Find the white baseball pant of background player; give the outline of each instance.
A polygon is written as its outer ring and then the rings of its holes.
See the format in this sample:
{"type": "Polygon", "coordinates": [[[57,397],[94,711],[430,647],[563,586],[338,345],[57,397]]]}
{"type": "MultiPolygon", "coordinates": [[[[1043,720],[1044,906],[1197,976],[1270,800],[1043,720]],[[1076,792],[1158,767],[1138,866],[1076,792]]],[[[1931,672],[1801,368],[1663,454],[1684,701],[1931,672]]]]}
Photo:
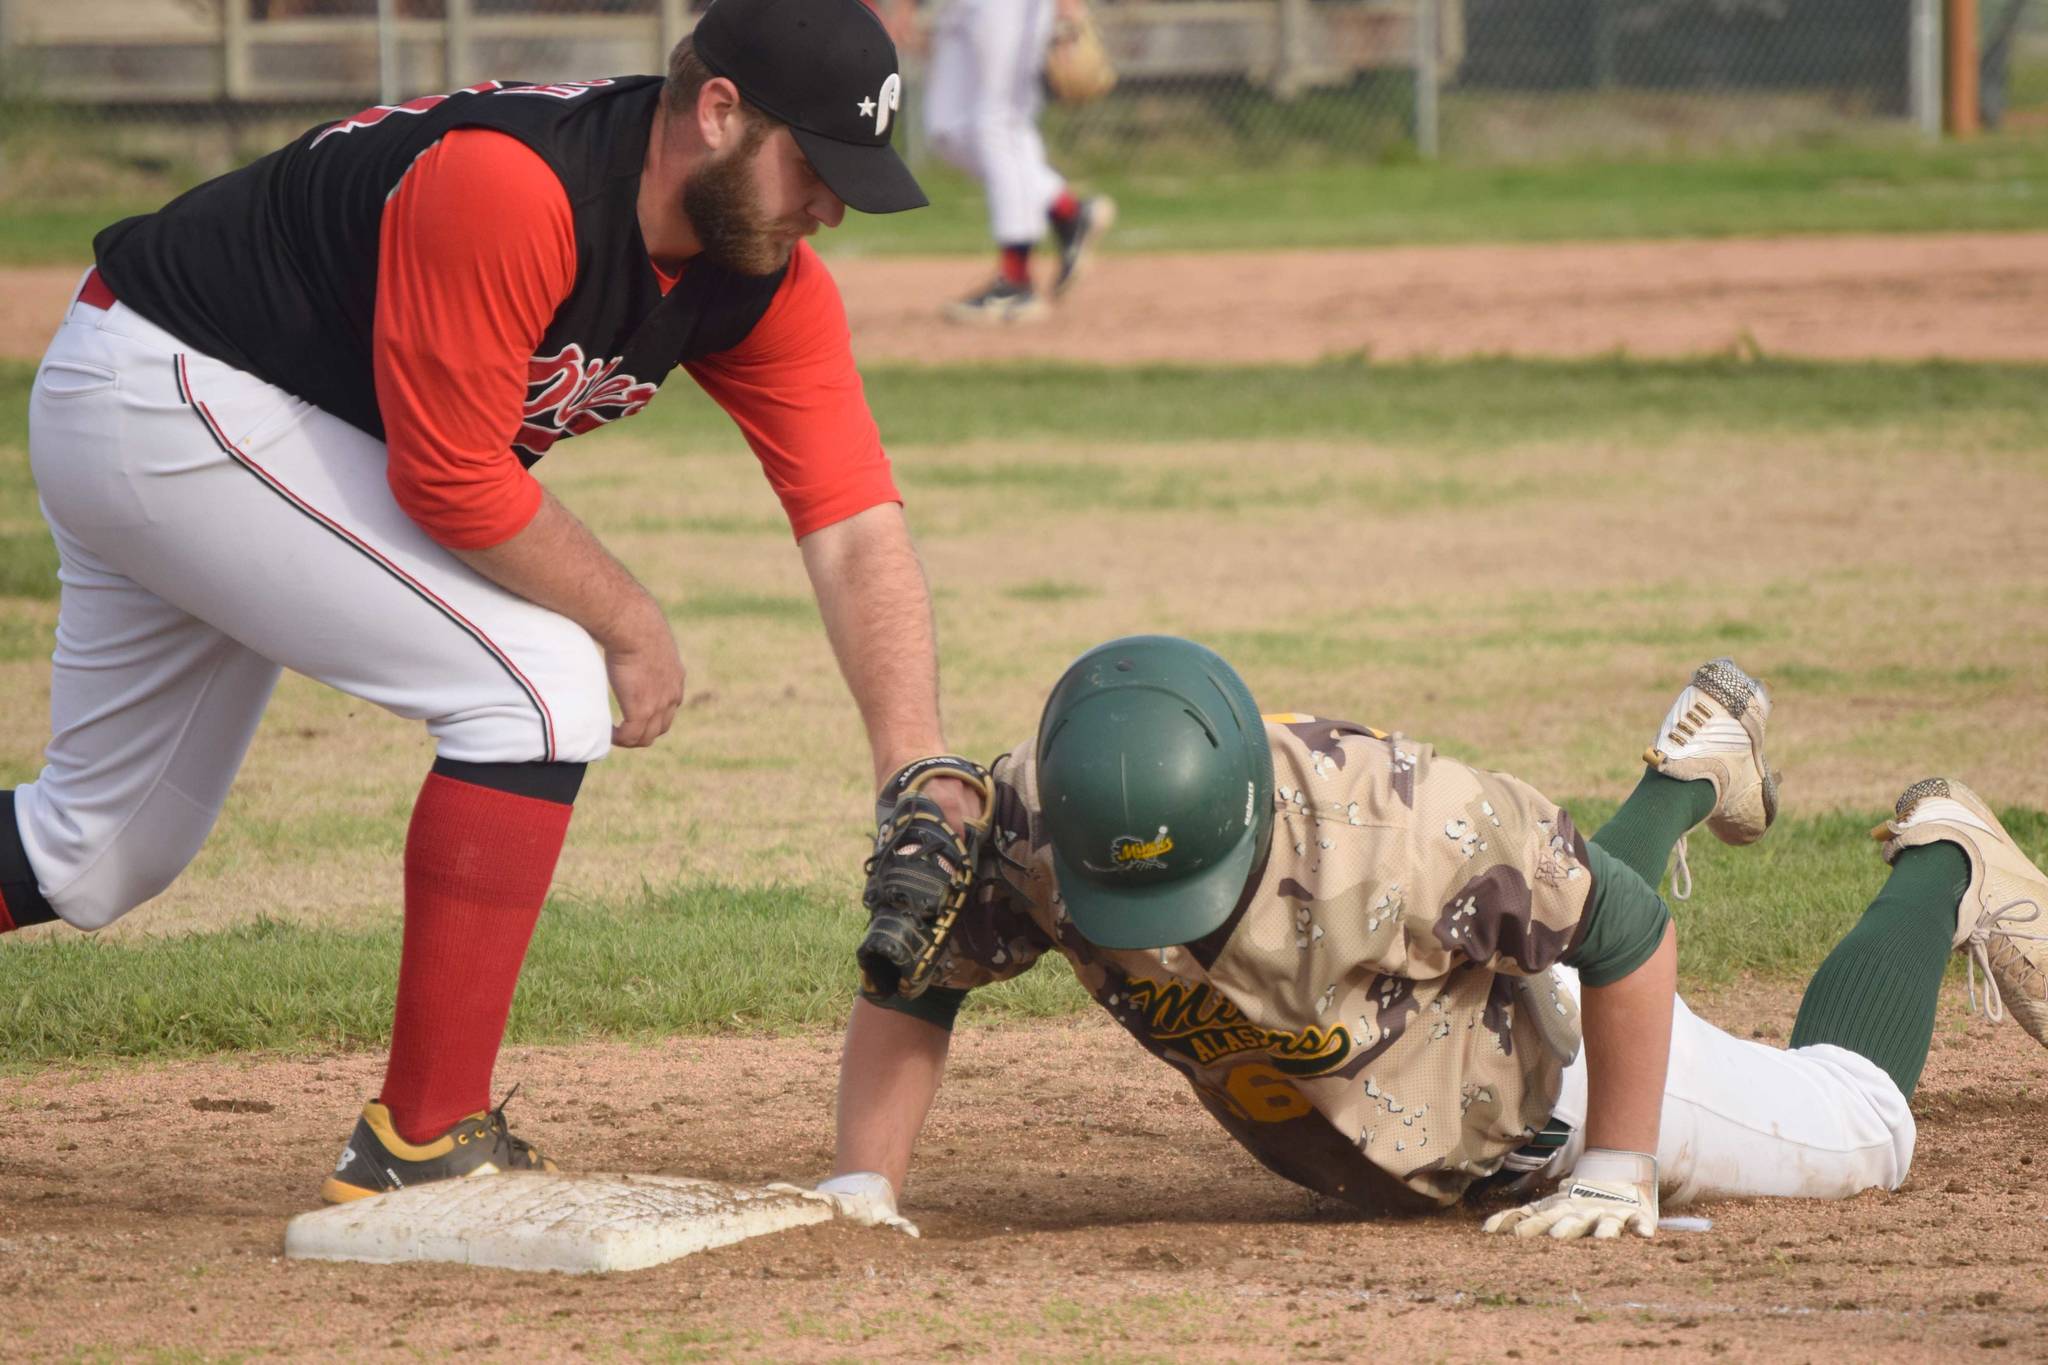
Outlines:
{"type": "Polygon", "coordinates": [[[52,739],[38,780],[16,789],[16,821],[43,892],[62,920],[82,929],[99,929],[165,888],[197,853],[219,812],[283,666],[427,725],[443,758],[472,762],[593,761],[608,751],[611,726],[606,673],[597,646],[578,625],[494,586],[429,538],[398,506],[386,481],[387,452],[381,441],[249,374],[198,354],[121,304],[106,310],[75,303],[39,370],[31,400],[31,465],[60,556],[61,599],[52,680],[52,739]]]}
{"type": "MultiPolygon", "coordinates": [[[[1835,1045],[1823,1044],[1788,1050],[1734,1037],[1698,1016],[1679,998],[1674,1007],[1672,1042],[1657,1156],[1662,1203],[1669,1207],[1702,1198],[1764,1196],[1843,1198],[1869,1188],[1896,1189],[1910,1170],[1916,1126],[1907,1101],[1889,1075],[1867,1058],[1835,1045]]],[[[1583,1148],[1587,1098],[1584,1048],[1567,1069],[1555,1116],[1573,1125],[1572,1141],[1540,1173],[1545,1181],[1569,1173],[1583,1148]]],[[[1575,1000],[1580,992],[1576,970],[1555,969],[1575,1000]]]]}
{"type": "Polygon", "coordinates": [[[1049,210],[1067,183],[1050,165],[1036,124],[1043,105],[1042,74],[1055,16],[1054,0],[951,0],[934,24],[924,102],[927,135],[934,152],[984,184],[994,241],[1000,246],[1035,243],[1047,230],[1049,210]]]}

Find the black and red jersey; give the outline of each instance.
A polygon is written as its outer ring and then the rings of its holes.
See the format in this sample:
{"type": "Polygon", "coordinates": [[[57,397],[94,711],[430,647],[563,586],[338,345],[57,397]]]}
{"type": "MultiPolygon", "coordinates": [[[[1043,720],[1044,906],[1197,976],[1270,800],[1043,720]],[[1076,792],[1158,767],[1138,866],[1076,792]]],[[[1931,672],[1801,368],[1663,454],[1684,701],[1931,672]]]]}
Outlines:
{"type": "MultiPolygon", "coordinates": [[[[373,378],[371,345],[379,263],[379,227],[385,202],[416,158],[453,128],[487,127],[510,135],[534,150],[563,182],[574,216],[577,256],[575,288],[558,310],[536,353],[611,363],[615,407],[643,403],[678,363],[736,345],[768,309],[782,276],[748,277],[698,261],[667,295],[642,245],[635,212],[641,169],[662,83],[657,76],[546,85],[494,82],[372,110],[315,129],[249,166],[196,188],[155,213],[122,221],[99,233],[94,245],[100,271],[122,302],[201,351],[248,371],[380,437],[384,434],[373,378]]],[[[523,459],[538,458],[550,440],[524,442],[523,459]]],[[[572,423],[551,433],[553,440],[578,433],[572,423]]]]}
{"type": "Polygon", "coordinates": [[[637,218],[641,173],[662,84],[655,76],[541,85],[495,82],[363,112],[313,129],[281,151],[187,193],[158,212],[111,226],[95,242],[101,273],[119,300],[196,348],[256,375],[389,442],[392,487],[407,511],[443,543],[460,549],[497,544],[523,526],[539,505],[540,491],[522,471],[561,440],[639,411],[678,363],[732,416],[759,459],[798,536],[898,496],[861,387],[836,286],[806,244],[777,275],[749,278],[697,257],[677,276],[662,274],[647,257],[637,218]]]}

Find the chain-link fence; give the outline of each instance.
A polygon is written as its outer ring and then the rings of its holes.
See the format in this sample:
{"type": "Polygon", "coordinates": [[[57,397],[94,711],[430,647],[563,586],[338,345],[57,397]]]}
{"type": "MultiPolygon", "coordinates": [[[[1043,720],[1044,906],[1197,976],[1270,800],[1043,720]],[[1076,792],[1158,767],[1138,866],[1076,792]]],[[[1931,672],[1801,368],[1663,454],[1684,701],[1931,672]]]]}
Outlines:
{"type": "Polygon", "coordinates": [[[1939,25],[1937,0],[1274,0],[1196,0],[1187,4],[1130,0],[1101,7],[1110,43],[1127,76],[1114,97],[1061,120],[1062,132],[1079,145],[1128,154],[1181,142],[1258,157],[1305,146],[1383,155],[1403,148],[1468,159],[1520,160],[1573,155],[1671,154],[1889,128],[1938,126],[1939,25]]]}
{"type": "MultiPolygon", "coordinates": [[[[1412,154],[1472,160],[1683,154],[1829,135],[1939,127],[1942,0],[1099,0],[1097,11],[1123,80],[1105,100],[1048,114],[1048,138],[1070,164],[1163,165],[1295,157],[1375,159],[1412,154]]],[[[0,68],[16,133],[40,110],[73,128],[100,122],[206,171],[335,111],[455,87],[486,76],[555,77],[658,69],[668,47],[694,23],[693,0],[0,0],[0,68]]],[[[2028,128],[2048,102],[2048,0],[1982,0],[1983,101],[1987,122],[2028,128]]]]}

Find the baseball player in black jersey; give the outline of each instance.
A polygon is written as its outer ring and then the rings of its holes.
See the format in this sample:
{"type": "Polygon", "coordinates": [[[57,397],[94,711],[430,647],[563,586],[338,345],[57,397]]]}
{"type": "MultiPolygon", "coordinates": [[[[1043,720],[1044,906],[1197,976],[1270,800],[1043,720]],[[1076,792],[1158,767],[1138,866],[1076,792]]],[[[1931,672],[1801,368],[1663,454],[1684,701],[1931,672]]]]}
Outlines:
{"type": "MultiPolygon", "coordinates": [[[[893,44],[860,0],[717,0],[661,76],[548,83],[500,81],[360,111],[97,238],[96,260],[43,362],[30,401],[30,457],[63,575],[46,764],[36,780],[0,795],[0,931],[58,918],[85,930],[106,925],[165,888],[199,850],[284,667],[425,723],[438,752],[413,812],[405,850],[405,929],[390,1066],[323,1193],[335,1201],[432,1179],[547,1163],[488,1106],[491,1072],[520,967],[588,763],[663,735],[683,698],[684,667],[662,607],[528,471],[555,444],[638,412],[678,365],[735,417],[784,505],[881,775],[942,748],[928,593],[856,370],[836,288],[804,239],[855,209],[890,213],[925,201],[889,142],[904,101],[893,44]]],[[[935,793],[958,812],[969,794],[957,782],[935,793]]]]}

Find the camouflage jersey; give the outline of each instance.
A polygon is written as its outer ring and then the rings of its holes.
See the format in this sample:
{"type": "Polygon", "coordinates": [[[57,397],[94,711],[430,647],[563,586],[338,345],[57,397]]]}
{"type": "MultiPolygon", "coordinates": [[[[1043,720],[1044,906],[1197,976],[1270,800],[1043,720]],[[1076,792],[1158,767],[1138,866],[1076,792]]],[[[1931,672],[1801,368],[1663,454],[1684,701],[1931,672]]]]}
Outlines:
{"type": "Polygon", "coordinates": [[[1577,943],[1592,881],[1584,843],[1567,814],[1523,782],[1436,756],[1430,746],[1353,724],[1293,715],[1266,718],[1276,777],[1272,852],[1230,919],[1210,937],[1190,946],[1118,952],[1088,943],[1068,921],[1055,883],[1029,742],[997,761],[996,838],[1004,874],[984,891],[986,913],[963,916],[941,985],[963,990],[1019,974],[1056,946],[1096,1001],[1153,1053],[1182,1071],[1209,1112],[1264,1165],[1286,1179],[1375,1213],[1448,1205],[1546,1123],[1580,1038],[1576,1008],[1549,971],[1577,943]]]}

